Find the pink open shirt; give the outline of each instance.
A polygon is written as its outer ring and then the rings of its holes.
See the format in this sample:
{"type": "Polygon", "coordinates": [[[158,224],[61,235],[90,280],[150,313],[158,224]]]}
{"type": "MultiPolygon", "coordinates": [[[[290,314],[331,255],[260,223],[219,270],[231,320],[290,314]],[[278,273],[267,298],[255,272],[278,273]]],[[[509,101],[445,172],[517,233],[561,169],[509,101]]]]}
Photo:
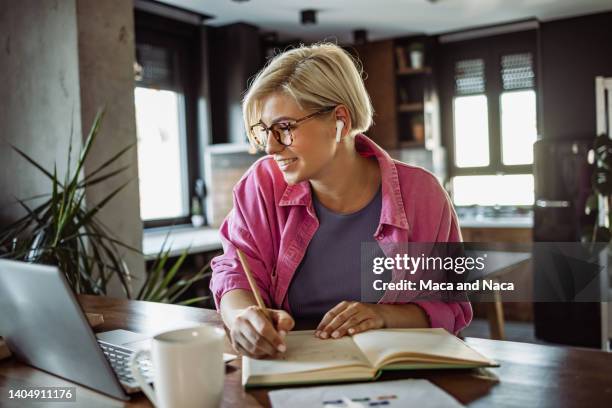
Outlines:
{"type": "MultiPolygon", "coordinates": [[[[310,187],[308,180],[291,186],[286,183],[278,166],[270,156],[266,156],[255,163],[235,186],[233,192],[234,207],[219,229],[225,253],[212,259],[213,274],[210,285],[218,309],[221,297],[227,292],[236,289],[251,290],[237,256],[236,248],[242,250],[247,259],[264,301],[268,307],[284,309],[291,313],[287,295],[288,289],[294,273],[299,265],[319,224],[313,207],[310,187]]],[[[379,225],[373,237],[384,250],[386,244],[401,242],[460,242],[461,236],[456,215],[450,199],[435,177],[424,169],[393,160],[386,152],[364,134],[355,136],[355,148],[364,157],[376,156],[380,166],[382,179],[382,207],[379,225]]],[[[454,334],[469,324],[472,318],[472,309],[469,302],[444,303],[437,301],[415,301],[428,315],[432,327],[442,327],[454,334]]],[[[385,295],[380,303],[406,303],[392,301],[385,295]]]]}

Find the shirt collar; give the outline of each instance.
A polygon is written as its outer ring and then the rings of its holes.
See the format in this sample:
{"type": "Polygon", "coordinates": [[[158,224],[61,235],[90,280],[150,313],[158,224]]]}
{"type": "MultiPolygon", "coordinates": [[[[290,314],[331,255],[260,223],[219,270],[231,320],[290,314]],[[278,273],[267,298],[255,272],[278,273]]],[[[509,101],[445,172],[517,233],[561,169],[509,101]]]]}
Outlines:
{"type": "MultiPolygon", "coordinates": [[[[393,160],[388,153],[369,138],[362,134],[355,135],[355,149],[364,157],[368,157],[375,156],[378,161],[381,170],[382,188],[382,205],[380,223],[394,226],[405,229],[409,229],[409,224],[406,215],[403,202],[397,169],[393,160]]],[[[288,206],[297,205],[310,206],[312,202],[311,189],[308,181],[303,181],[294,185],[288,185],[283,194],[279,202],[279,206],[288,206]]]]}

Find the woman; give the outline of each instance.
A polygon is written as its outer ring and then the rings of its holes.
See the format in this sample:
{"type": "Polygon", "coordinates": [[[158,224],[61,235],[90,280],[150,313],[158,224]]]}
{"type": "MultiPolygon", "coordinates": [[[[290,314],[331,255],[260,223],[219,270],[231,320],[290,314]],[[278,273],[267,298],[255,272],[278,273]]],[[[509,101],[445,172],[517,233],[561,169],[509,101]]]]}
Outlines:
{"type": "Polygon", "coordinates": [[[392,160],[388,154],[363,134],[372,124],[372,106],[359,71],[351,56],[335,44],[324,43],[293,49],[277,56],[256,76],[243,100],[244,121],[251,142],[269,154],[253,165],[234,188],[234,207],[220,229],[225,253],[213,259],[211,287],[217,308],[230,332],[232,344],[238,351],[258,359],[286,351],[283,336],[295,326],[293,317],[319,320],[314,336],[321,338],[337,338],[376,328],[442,327],[455,334],[468,324],[473,316],[470,304],[427,301],[400,303],[381,300],[374,304],[360,302],[360,243],[375,240],[381,246],[396,242],[433,242],[462,240],[451,201],[433,175],[424,170],[392,160]],[[257,305],[237,256],[237,248],[244,253],[273,321],[267,320],[257,305]]]}

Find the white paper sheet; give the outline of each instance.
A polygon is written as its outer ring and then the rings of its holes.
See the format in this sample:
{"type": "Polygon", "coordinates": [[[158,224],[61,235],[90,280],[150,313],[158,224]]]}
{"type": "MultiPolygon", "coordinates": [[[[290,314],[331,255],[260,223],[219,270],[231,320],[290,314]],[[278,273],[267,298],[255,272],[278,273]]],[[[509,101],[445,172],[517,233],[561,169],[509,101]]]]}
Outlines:
{"type": "Polygon", "coordinates": [[[406,379],[408,380],[384,381],[331,386],[284,389],[270,392],[269,397],[273,408],[317,408],[345,408],[349,406],[341,400],[346,397],[352,400],[354,404],[361,404],[352,406],[390,408],[396,408],[412,406],[422,408],[454,408],[464,406],[444,391],[427,380],[421,379],[406,379]]]}

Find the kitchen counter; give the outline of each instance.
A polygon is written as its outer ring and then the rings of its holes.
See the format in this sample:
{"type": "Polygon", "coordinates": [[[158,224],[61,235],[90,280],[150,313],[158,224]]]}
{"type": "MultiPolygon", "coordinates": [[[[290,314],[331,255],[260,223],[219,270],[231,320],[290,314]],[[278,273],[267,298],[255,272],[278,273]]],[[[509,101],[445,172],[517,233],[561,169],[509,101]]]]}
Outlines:
{"type": "Polygon", "coordinates": [[[509,216],[501,217],[479,216],[471,216],[459,217],[459,223],[462,228],[533,228],[533,217],[529,215],[530,216],[509,216]]]}

